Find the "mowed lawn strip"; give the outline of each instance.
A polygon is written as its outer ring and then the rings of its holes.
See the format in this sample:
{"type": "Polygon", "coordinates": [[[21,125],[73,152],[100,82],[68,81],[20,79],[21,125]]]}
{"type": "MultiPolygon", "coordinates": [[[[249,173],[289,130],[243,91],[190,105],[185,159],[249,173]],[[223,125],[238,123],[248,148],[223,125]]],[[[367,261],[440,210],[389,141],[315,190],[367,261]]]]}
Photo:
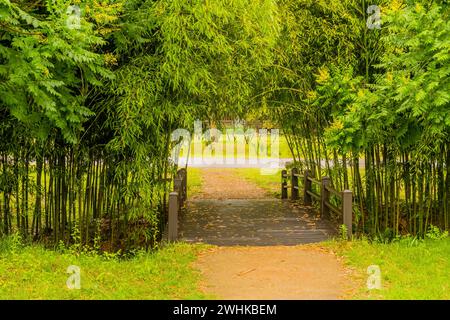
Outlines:
{"type": "Polygon", "coordinates": [[[239,169],[234,169],[234,173],[241,176],[248,181],[253,183],[262,188],[270,195],[273,197],[279,197],[281,194],[280,190],[281,188],[281,176],[280,178],[281,171],[265,171],[259,168],[237,168],[239,169]],[[272,173],[274,174],[267,174],[272,173]]]}
{"type": "Polygon", "coordinates": [[[188,168],[187,173],[187,189],[188,197],[191,197],[196,195],[200,193],[202,189],[202,173],[200,168],[188,168]]]}
{"type": "Polygon", "coordinates": [[[209,298],[199,291],[200,274],[191,265],[198,255],[207,246],[181,244],[171,245],[159,250],[126,260],[110,259],[94,255],[83,255],[77,256],[71,253],[62,253],[46,249],[37,245],[22,247],[13,252],[0,245],[0,299],[202,299],[209,298]],[[71,264],[81,268],[81,289],[68,289],[66,282],[70,274],[66,273],[67,269],[71,264]]]}
{"type": "Polygon", "coordinates": [[[357,279],[361,284],[359,292],[354,297],[358,299],[450,299],[450,237],[440,240],[433,240],[429,239],[422,241],[407,239],[387,244],[377,243],[360,240],[349,242],[334,241],[323,244],[330,248],[345,259],[347,265],[354,268],[357,279]],[[368,277],[367,268],[372,265],[379,266],[381,273],[381,290],[368,290],[366,285],[368,277]]]}

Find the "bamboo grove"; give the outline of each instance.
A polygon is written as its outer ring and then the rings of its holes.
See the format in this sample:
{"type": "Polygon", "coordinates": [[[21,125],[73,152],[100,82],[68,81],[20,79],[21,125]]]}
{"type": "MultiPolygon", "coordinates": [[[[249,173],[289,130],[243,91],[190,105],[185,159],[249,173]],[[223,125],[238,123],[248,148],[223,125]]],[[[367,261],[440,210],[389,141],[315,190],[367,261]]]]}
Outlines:
{"type": "Polygon", "coordinates": [[[130,250],[137,247],[156,247],[161,237],[167,214],[167,195],[175,168],[169,157],[173,144],[171,133],[178,128],[192,129],[196,118],[221,117],[230,109],[242,114],[244,103],[252,93],[252,78],[270,63],[277,32],[276,7],[274,1],[213,1],[209,4],[198,1],[146,0],[109,1],[21,0],[0,0],[0,91],[1,133],[0,234],[19,232],[23,237],[53,245],[74,243],[98,247],[102,250],[130,250]]]}
{"type": "Polygon", "coordinates": [[[448,230],[450,218],[450,175],[448,169],[450,158],[450,83],[449,79],[450,39],[449,7],[446,1],[356,1],[348,0],[331,6],[325,1],[307,2],[285,1],[288,12],[284,40],[288,44],[293,30],[302,30],[296,34],[299,42],[287,46],[291,49],[280,55],[280,61],[288,61],[282,71],[276,70],[272,76],[282,81],[282,85],[278,84],[266,91],[266,103],[278,105],[275,118],[284,129],[291,149],[298,164],[313,171],[316,176],[330,176],[335,187],[340,190],[351,189],[354,195],[355,226],[358,232],[388,240],[402,233],[423,236],[432,224],[448,230]],[[365,9],[376,4],[382,13],[380,28],[369,28],[373,13],[365,9]],[[306,19],[313,21],[310,28],[303,28],[306,19]],[[314,19],[317,15],[327,17],[325,21],[314,19]]]}
{"type": "Polygon", "coordinates": [[[193,129],[194,119],[215,120],[226,118],[266,117],[283,130],[297,164],[314,171],[316,176],[329,175],[337,189],[351,188],[354,192],[357,233],[394,236],[403,233],[423,235],[430,224],[449,229],[450,210],[449,139],[450,117],[449,93],[450,21],[447,1],[355,0],[334,1],[316,0],[109,0],[105,1],[27,0],[0,0],[0,234],[19,232],[26,238],[51,244],[78,242],[88,245],[100,242],[103,251],[157,246],[165,223],[170,178],[176,169],[169,158],[173,144],[171,133],[178,128],[193,129]],[[372,4],[381,8],[381,28],[368,28],[372,13],[366,10],[372,4]]]}

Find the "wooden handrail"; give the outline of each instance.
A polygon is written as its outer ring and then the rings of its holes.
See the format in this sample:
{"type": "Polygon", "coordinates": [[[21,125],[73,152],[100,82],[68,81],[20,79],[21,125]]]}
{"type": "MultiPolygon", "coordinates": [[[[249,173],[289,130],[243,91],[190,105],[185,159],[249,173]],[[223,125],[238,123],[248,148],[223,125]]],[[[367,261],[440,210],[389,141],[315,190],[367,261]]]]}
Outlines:
{"type": "Polygon", "coordinates": [[[317,199],[318,201],[321,197],[320,195],[313,192],[309,190],[307,190],[307,194],[317,199]]]}
{"type": "Polygon", "coordinates": [[[320,181],[308,176],[307,178],[308,180],[317,184],[321,184],[321,181],[320,181]]]}
{"type": "Polygon", "coordinates": [[[329,186],[326,186],[327,191],[340,198],[342,198],[342,193],[329,186]]]}
{"type": "Polygon", "coordinates": [[[341,212],[339,208],[333,205],[327,201],[324,202],[324,203],[329,209],[337,214],[340,214],[341,212]]]}
{"type": "Polygon", "coordinates": [[[297,168],[292,168],[290,176],[286,170],[282,170],[281,199],[288,199],[288,188],[291,188],[291,200],[299,200],[299,178],[303,176],[303,199],[304,205],[312,205],[312,201],[316,200],[320,202],[320,207],[321,217],[330,218],[330,211],[342,215],[343,223],[347,229],[347,237],[350,239],[352,235],[352,192],[349,190],[345,190],[340,192],[331,187],[331,181],[329,177],[323,177],[320,181],[314,178],[309,170],[306,170],[301,174],[297,168]],[[330,203],[330,196],[331,194],[341,199],[341,205],[338,207],[330,203]],[[312,183],[320,185],[320,195],[312,191],[312,183]],[[287,180],[289,176],[291,180],[291,183],[288,187],[287,180]]]}

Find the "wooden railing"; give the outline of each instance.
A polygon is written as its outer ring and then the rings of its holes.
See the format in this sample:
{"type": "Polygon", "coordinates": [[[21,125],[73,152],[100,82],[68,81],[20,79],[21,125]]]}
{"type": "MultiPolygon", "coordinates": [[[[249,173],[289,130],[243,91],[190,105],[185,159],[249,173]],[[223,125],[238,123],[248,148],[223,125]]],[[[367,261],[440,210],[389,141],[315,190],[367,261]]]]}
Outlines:
{"type": "Polygon", "coordinates": [[[172,242],[178,240],[178,221],[180,209],[184,206],[184,204],[187,199],[187,173],[186,169],[180,169],[174,177],[173,182],[173,186],[174,190],[169,194],[168,219],[168,241],[172,242]]]}
{"type": "Polygon", "coordinates": [[[321,216],[327,218],[331,216],[330,211],[342,217],[343,223],[346,227],[347,231],[347,237],[350,239],[352,235],[352,193],[350,190],[346,190],[339,192],[331,187],[331,181],[329,177],[324,177],[320,180],[315,179],[309,170],[305,170],[303,174],[300,174],[298,168],[292,168],[289,176],[287,170],[282,170],[281,175],[282,182],[281,187],[281,199],[288,199],[288,189],[291,188],[291,200],[298,200],[300,196],[299,178],[303,179],[303,199],[304,205],[308,206],[312,205],[313,200],[320,202],[320,208],[321,216]],[[341,204],[339,207],[330,203],[330,195],[334,195],[341,200],[341,204]],[[313,191],[313,184],[319,186],[320,194],[313,191]],[[288,186],[288,181],[289,177],[291,182],[291,186],[288,186]]]}

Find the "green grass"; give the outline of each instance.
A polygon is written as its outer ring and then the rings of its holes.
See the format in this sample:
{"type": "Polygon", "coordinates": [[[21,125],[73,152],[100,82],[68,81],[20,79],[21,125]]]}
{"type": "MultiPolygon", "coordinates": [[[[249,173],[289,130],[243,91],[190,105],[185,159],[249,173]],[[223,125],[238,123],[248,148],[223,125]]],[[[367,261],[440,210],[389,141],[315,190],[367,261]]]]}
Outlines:
{"type": "MultiPolygon", "coordinates": [[[[269,193],[274,196],[280,196],[280,183],[281,185],[280,171],[272,175],[261,175],[261,169],[257,168],[233,168],[231,169],[224,169],[227,170],[233,171],[233,174],[239,175],[243,177],[247,180],[255,184],[264,189],[269,193]]],[[[201,192],[202,186],[202,181],[201,168],[188,168],[188,196],[190,197],[197,194],[201,192]]]]}
{"type": "Polygon", "coordinates": [[[11,247],[6,240],[0,240],[0,299],[201,299],[210,298],[199,291],[200,274],[192,268],[191,264],[196,258],[196,254],[206,247],[198,245],[178,244],[165,247],[153,253],[145,253],[141,256],[126,260],[108,260],[100,256],[76,255],[48,250],[36,245],[23,247],[11,253],[11,247]],[[66,271],[71,264],[81,267],[81,289],[68,289],[66,283],[69,276],[66,271]]]}
{"type": "MultiPolygon", "coordinates": [[[[285,136],[281,135],[279,139],[279,149],[278,158],[292,158],[292,154],[288,146],[285,136]]],[[[238,143],[233,143],[233,155],[228,155],[236,158],[250,158],[250,147],[249,143],[245,143],[245,148],[243,151],[246,153],[238,152],[238,143]]],[[[190,151],[191,156],[200,157],[211,158],[204,154],[207,144],[203,141],[201,144],[201,151],[198,147],[194,147],[194,142],[191,142],[190,151]],[[194,149],[198,148],[198,150],[194,149]]],[[[259,152],[256,148],[256,150],[252,150],[258,158],[262,159],[267,158],[267,154],[259,154],[259,152]]],[[[223,142],[222,156],[224,159],[227,157],[227,151],[226,144],[227,143],[223,142]]],[[[187,151],[183,148],[180,153],[179,157],[185,157],[187,151]]],[[[276,155],[270,155],[270,158],[276,158],[276,155]]],[[[267,147],[268,147],[270,151],[270,143],[267,147]]]]}
{"type": "Polygon", "coordinates": [[[288,144],[284,136],[281,136],[280,138],[279,151],[279,157],[282,158],[292,158],[292,154],[288,146],[288,144]]]}
{"type": "MultiPolygon", "coordinates": [[[[46,249],[39,245],[17,246],[10,238],[0,240],[0,299],[210,299],[215,297],[204,295],[200,290],[200,274],[192,266],[199,252],[205,250],[208,246],[183,244],[170,245],[152,253],[145,253],[129,260],[107,259],[101,256],[84,254],[77,256],[71,253],[63,253],[46,249]],[[81,290],[69,290],[65,284],[69,276],[66,271],[71,264],[81,268],[81,290]]],[[[371,243],[363,240],[349,241],[331,241],[323,244],[344,258],[346,264],[354,270],[354,280],[359,288],[354,297],[356,299],[450,299],[450,237],[442,240],[426,240],[422,242],[414,242],[406,240],[389,244],[371,243]],[[369,265],[379,265],[383,284],[381,290],[367,290],[365,285],[368,275],[366,271],[369,265]]]]}
{"type": "Polygon", "coordinates": [[[354,298],[359,299],[450,299],[450,237],[440,240],[425,240],[421,242],[412,242],[410,238],[389,244],[371,243],[362,240],[349,242],[330,242],[325,244],[339,255],[345,258],[346,263],[356,270],[356,279],[360,284],[360,289],[354,298]],[[381,272],[382,290],[368,290],[366,284],[368,278],[367,269],[371,265],[379,265],[381,272]]]}
{"type": "Polygon", "coordinates": [[[187,187],[188,197],[190,197],[197,194],[201,192],[202,183],[201,170],[200,168],[193,168],[189,167],[187,171],[187,187]]]}
{"type": "Polygon", "coordinates": [[[281,180],[280,175],[280,171],[277,171],[277,173],[270,175],[261,175],[261,169],[257,168],[238,168],[233,170],[235,170],[237,174],[243,176],[247,180],[266,190],[267,192],[275,197],[280,196],[281,180]]]}

